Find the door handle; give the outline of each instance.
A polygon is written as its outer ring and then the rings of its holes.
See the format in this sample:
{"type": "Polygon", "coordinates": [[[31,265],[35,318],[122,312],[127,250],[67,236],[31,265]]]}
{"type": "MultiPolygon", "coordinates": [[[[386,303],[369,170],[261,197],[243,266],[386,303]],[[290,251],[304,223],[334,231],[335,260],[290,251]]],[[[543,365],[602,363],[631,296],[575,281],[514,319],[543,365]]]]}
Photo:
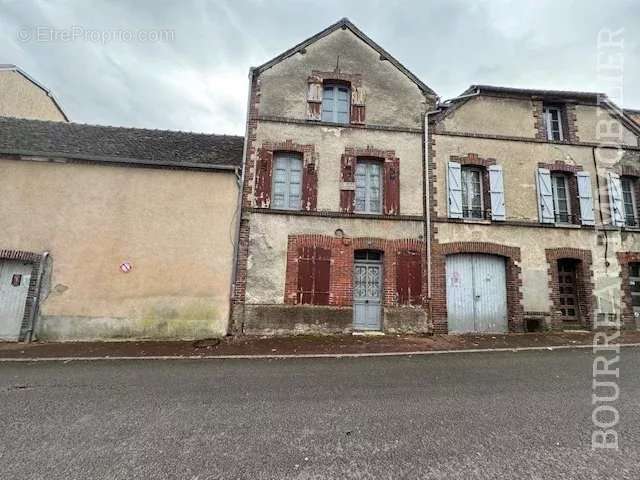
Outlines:
{"type": "Polygon", "coordinates": [[[369,300],[365,300],[365,302],[363,303],[368,304],[369,302],[369,300]]]}

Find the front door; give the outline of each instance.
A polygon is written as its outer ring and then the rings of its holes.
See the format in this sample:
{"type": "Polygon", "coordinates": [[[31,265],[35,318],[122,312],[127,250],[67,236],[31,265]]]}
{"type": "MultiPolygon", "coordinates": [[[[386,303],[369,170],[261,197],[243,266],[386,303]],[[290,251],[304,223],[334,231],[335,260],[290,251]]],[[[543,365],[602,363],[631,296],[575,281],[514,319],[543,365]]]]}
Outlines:
{"type": "Polygon", "coordinates": [[[24,315],[32,267],[30,264],[19,261],[11,260],[0,260],[0,341],[17,341],[19,338],[21,327],[24,315]]]}
{"type": "Polygon", "coordinates": [[[381,330],[381,307],[382,279],[382,268],[381,255],[379,252],[367,251],[358,251],[355,256],[354,271],[353,299],[354,311],[354,329],[372,331],[381,330]]]}
{"type": "Polygon", "coordinates": [[[504,332],[508,331],[507,317],[506,274],[504,257],[479,254],[459,254],[446,257],[446,282],[448,329],[453,333],[486,332],[504,332]]]}
{"type": "Polygon", "coordinates": [[[577,261],[569,259],[562,259],[558,261],[558,272],[559,298],[561,317],[562,321],[569,323],[575,323],[580,321],[578,305],[576,273],[577,267],[577,261]]]}

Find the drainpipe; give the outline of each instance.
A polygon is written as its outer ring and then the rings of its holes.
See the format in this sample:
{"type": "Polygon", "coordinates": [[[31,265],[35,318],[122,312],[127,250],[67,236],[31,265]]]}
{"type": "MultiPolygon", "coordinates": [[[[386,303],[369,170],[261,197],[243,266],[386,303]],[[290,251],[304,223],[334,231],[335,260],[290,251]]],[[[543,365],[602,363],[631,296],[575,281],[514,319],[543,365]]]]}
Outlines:
{"type": "Polygon", "coordinates": [[[26,338],[26,342],[29,343],[33,340],[35,330],[41,290],[42,283],[42,279],[44,272],[46,262],[49,256],[49,252],[45,251],[42,255],[39,267],[36,281],[34,302],[31,311],[29,318],[29,328],[27,332],[26,338]]]}
{"type": "MultiPolygon", "coordinates": [[[[249,123],[250,118],[251,98],[255,67],[251,67],[248,76],[249,80],[246,111],[246,116],[245,133],[243,145],[242,166],[239,178],[236,171],[236,176],[238,180],[239,186],[236,214],[237,216],[235,238],[233,243],[234,247],[232,269],[232,288],[230,302],[231,311],[233,307],[233,299],[235,298],[236,284],[236,279],[238,267],[239,246],[240,232],[242,216],[242,210],[243,194],[245,174],[246,158],[248,150],[248,140],[250,132],[249,123]]],[[[232,317],[230,313],[228,322],[227,335],[232,331],[232,317]]]]}

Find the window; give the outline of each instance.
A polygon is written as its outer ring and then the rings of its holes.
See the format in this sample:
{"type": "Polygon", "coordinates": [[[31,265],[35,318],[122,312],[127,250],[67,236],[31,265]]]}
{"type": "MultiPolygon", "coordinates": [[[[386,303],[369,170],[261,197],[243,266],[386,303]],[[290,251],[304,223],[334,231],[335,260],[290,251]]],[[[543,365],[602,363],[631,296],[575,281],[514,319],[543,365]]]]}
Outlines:
{"type": "Polygon", "coordinates": [[[561,116],[561,108],[557,107],[545,106],[543,110],[544,122],[548,140],[563,141],[563,128],[561,116]]]}
{"type": "Polygon", "coordinates": [[[349,124],[350,108],[350,88],[344,85],[326,84],[323,89],[321,121],[349,124]]]}
{"type": "Polygon", "coordinates": [[[634,180],[629,177],[621,177],[621,183],[623,198],[623,202],[625,221],[625,225],[630,226],[638,226],[636,211],[636,196],[634,180]]]}
{"type": "Polygon", "coordinates": [[[357,161],[355,176],[355,212],[364,213],[371,213],[378,214],[382,212],[382,204],[381,200],[382,196],[381,187],[381,163],[374,160],[357,161]]]}
{"type": "Polygon", "coordinates": [[[273,190],[272,207],[276,209],[283,209],[298,210],[301,206],[302,161],[299,155],[291,153],[282,153],[276,155],[273,182],[273,190]]]}
{"type": "Polygon", "coordinates": [[[571,211],[568,190],[568,180],[566,175],[560,174],[552,174],[552,181],[553,197],[555,216],[555,221],[561,223],[570,223],[571,219],[571,211]]]}
{"type": "Polygon", "coordinates": [[[462,167],[462,208],[463,218],[479,219],[483,218],[483,173],[481,169],[476,168],[462,167]]]}

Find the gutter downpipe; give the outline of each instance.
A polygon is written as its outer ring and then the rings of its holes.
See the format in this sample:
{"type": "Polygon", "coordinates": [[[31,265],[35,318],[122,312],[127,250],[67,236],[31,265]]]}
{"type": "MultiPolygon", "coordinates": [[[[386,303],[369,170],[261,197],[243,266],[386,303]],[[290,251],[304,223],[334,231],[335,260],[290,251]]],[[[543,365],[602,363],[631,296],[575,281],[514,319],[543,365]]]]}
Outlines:
{"type": "Polygon", "coordinates": [[[250,67],[248,78],[249,78],[246,113],[245,135],[243,145],[242,165],[240,177],[236,174],[239,184],[239,188],[237,206],[237,214],[235,238],[233,244],[234,247],[231,279],[232,283],[230,302],[230,310],[227,331],[227,336],[233,331],[232,319],[233,299],[235,298],[236,284],[236,279],[238,267],[239,246],[240,232],[242,216],[242,210],[246,157],[248,149],[249,127],[251,101],[251,97],[255,67],[250,67]]]}
{"type": "Polygon", "coordinates": [[[29,319],[29,328],[27,332],[26,341],[27,343],[31,343],[32,339],[33,339],[36,325],[37,314],[39,309],[42,280],[46,263],[49,256],[49,251],[45,251],[42,255],[39,267],[38,272],[37,282],[35,288],[35,297],[33,307],[30,314],[29,319]]]}
{"type": "Polygon", "coordinates": [[[445,103],[449,103],[453,101],[474,97],[480,95],[480,89],[476,89],[476,91],[470,94],[463,95],[449,99],[442,103],[437,101],[436,109],[425,113],[424,141],[425,161],[424,169],[425,173],[424,178],[425,201],[423,202],[425,213],[425,234],[427,245],[427,296],[430,313],[431,311],[432,287],[432,265],[431,212],[431,182],[429,166],[430,162],[430,145],[429,116],[441,112],[445,103]]]}

